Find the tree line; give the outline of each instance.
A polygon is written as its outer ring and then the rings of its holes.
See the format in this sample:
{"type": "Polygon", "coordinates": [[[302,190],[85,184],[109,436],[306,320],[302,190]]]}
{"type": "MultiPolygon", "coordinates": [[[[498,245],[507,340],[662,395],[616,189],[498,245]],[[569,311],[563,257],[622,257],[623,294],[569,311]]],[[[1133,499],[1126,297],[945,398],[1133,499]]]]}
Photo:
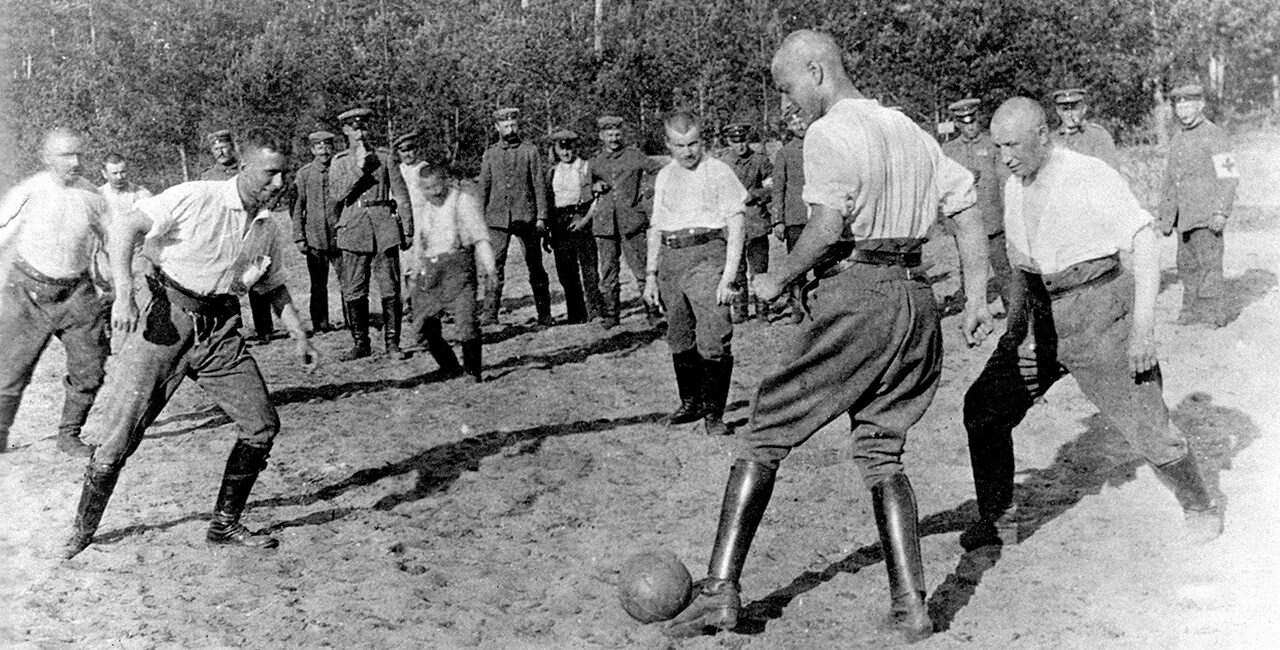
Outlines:
{"type": "Polygon", "coordinates": [[[1280,3],[1268,0],[730,0],[65,0],[4,0],[5,83],[1,117],[14,135],[6,185],[34,168],[40,132],[56,124],[86,129],[95,154],[118,151],[134,162],[135,176],[154,187],[166,187],[207,164],[203,136],[219,128],[270,125],[292,134],[301,148],[306,132],[333,125],[334,115],[360,101],[378,111],[380,129],[387,137],[418,129],[430,144],[466,168],[476,168],[483,148],[493,140],[490,112],[503,104],[523,107],[527,133],[535,138],[558,126],[594,134],[594,117],[608,112],[626,117],[636,140],[651,153],[660,149],[660,116],[676,107],[692,108],[714,126],[745,119],[767,134],[778,127],[780,100],[767,72],[773,49],[791,30],[811,26],[832,32],[843,43],[861,89],[926,124],[944,118],[947,103],[967,95],[982,97],[986,111],[1015,93],[1045,99],[1056,85],[1075,78],[1093,89],[1093,114],[1130,142],[1151,133],[1151,111],[1170,85],[1192,76],[1209,85],[1221,110],[1233,115],[1274,109],[1280,80],[1280,3]]]}

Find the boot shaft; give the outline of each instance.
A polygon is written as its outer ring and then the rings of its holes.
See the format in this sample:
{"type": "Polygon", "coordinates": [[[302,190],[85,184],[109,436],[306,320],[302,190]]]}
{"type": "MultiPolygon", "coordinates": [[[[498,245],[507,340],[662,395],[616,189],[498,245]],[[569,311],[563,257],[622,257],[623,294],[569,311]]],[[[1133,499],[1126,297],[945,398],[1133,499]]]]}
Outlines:
{"type": "Polygon", "coordinates": [[[732,467],[726,485],[717,534],[708,569],[708,576],[713,579],[724,580],[736,585],[740,577],[749,548],[771,497],[776,475],[776,468],[751,461],[737,460],[732,467]]]}

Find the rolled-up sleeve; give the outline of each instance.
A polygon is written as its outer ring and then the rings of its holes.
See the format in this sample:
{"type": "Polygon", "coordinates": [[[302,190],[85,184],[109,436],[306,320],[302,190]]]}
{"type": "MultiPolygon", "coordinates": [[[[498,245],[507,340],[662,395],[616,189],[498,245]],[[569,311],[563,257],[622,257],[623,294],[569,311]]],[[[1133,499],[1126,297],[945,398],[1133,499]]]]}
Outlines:
{"type": "Polygon", "coordinates": [[[938,162],[935,174],[935,184],[937,188],[939,200],[939,209],[944,216],[952,216],[976,204],[977,196],[974,177],[970,171],[950,158],[941,154],[940,148],[937,157],[938,162]]]}

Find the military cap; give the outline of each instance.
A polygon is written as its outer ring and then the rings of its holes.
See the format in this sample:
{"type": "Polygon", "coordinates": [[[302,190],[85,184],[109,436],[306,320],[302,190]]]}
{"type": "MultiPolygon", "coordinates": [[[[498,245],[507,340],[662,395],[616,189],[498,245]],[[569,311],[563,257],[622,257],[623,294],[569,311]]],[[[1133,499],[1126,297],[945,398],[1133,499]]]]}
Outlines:
{"type": "Polygon", "coordinates": [[[343,123],[360,118],[368,118],[374,113],[371,109],[362,106],[358,106],[349,109],[343,112],[338,115],[338,120],[343,123]]]}
{"type": "Polygon", "coordinates": [[[1204,97],[1204,90],[1202,85],[1197,83],[1186,83],[1178,86],[1171,90],[1169,94],[1170,98],[1177,99],[1181,98],[1190,99],[1199,99],[1204,97]]]}
{"type": "Polygon", "coordinates": [[[948,110],[956,117],[963,117],[975,114],[981,102],[976,98],[966,98],[953,102],[948,106],[948,110]]]}
{"type": "Polygon", "coordinates": [[[503,107],[493,111],[493,119],[496,121],[503,121],[517,119],[519,118],[521,112],[519,108],[511,107],[503,107]]]}
{"type": "Polygon", "coordinates": [[[605,115],[599,117],[596,122],[598,128],[602,130],[620,128],[624,122],[624,118],[614,115],[605,115]]]}
{"type": "Polygon", "coordinates": [[[1082,87],[1076,87],[1066,87],[1058,89],[1053,92],[1053,97],[1055,104],[1071,104],[1080,102],[1084,100],[1088,93],[1086,89],[1082,87]]]}
{"type": "Polygon", "coordinates": [[[751,129],[750,124],[743,122],[736,122],[728,125],[724,128],[725,137],[730,141],[742,142],[746,140],[751,129]]]}
{"type": "Polygon", "coordinates": [[[407,144],[412,144],[416,146],[419,135],[415,130],[401,135],[393,140],[393,146],[398,149],[407,144]]]}
{"type": "Polygon", "coordinates": [[[225,129],[222,129],[209,134],[208,139],[211,144],[219,142],[226,142],[230,143],[234,141],[231,132],[225,129]]]}
{"type": "Polygon", "coordinates": [[[336,137],[333,133],[323,130],[319,130],[313,132],[308,135],[309,142],[313,144],[317,144],[332,140],[336,137]]]}
{"type": "Polygon", "coordinates": [[[549,139],[555,142],[571,142],[579,140],[579,135],[575,132],[569,129],[561,128],[550,134],[549,139]]]}

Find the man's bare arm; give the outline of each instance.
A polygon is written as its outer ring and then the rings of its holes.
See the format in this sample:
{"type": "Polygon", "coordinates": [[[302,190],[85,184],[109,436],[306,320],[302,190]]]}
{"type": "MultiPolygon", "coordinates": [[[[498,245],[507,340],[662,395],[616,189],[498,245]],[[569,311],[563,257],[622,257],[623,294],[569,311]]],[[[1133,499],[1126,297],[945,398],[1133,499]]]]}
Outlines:
{"type": "Polygon", "coordinates": [[[142,211],[132,210],[113,218],[107,232],[107,240],[106,245],[116,297],[113,304],[111,322],[114,329],[130,333],[136,327],[138,316],[134,293],[132,266],[135,251],[146,234],[153,226],[153,220],[142,211]]]}

